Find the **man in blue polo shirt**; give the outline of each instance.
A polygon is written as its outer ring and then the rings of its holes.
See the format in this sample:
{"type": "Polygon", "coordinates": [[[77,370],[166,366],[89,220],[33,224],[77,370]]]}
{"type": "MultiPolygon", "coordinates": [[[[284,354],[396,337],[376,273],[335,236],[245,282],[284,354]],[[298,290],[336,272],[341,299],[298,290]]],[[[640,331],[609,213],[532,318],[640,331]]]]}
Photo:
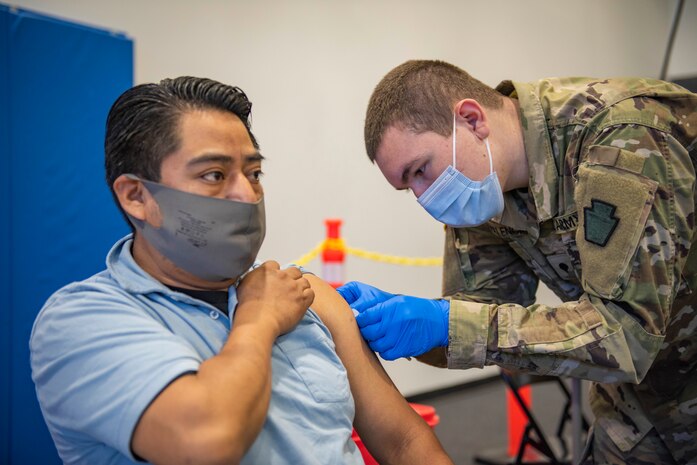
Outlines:
{"type": "Polygon", "coordinates": [[[281,269],[275,261],[254,265],[265,231],[263,192],[259,181],[263,157],[248,124],[251,104],[240,89],[206,79],[186,77],[133,87],[118,98],[109,113],[105,146],[107,179],[116,200],[135,232],[116,243],[108,255],[106,270],[82,282],[70,284],[52,295],[37,317],[30,341],[32,372],[41,408],[62,460],[68,464],[129,464],[139,461],[155,463],[361,464],[362,459],[350,436],[353,424],[374,456],[383,464],[451,464],[429,427],[405,402],[360,336],[349,307],[326,283],[295,268],[281,269]]]}

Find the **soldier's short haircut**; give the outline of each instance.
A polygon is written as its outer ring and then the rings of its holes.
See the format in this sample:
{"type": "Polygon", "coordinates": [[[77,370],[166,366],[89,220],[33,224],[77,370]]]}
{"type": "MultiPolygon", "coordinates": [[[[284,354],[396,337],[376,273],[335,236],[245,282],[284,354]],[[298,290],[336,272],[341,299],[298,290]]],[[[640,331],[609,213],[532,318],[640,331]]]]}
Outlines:
{"type": "Polygon", "coordinates": [[[373,163],[386,130],[393,125],[400,126],[418,133],[432,131],[444,136],[450,135],[452,130],[452,117],[454,104],[461,99],[473,98],[486,108],[501,108],[503,100],[501,94],[473,77],[463,70],[451,64],[437,60],[410,60],[394,68],[378,83],[371,96],[367,109],[364,130],[365,145],[368,157],[373,163]]]}
{"type": "Polygon", "coordinates": [[[246,127],[254,147],[258,149],[258,144],[250,128],[250,116],[252,104],[242,90],[210,79],[186,76],[170,79],[164,79],[158,84],[153,83],[138,85],[124,92],[113,104],[107,117],[105,143],[105,160],[106,180],[118,207],[121,208],[113,189],[113,183],[120,175],[128,173],[156,182],[160,181],[160,168],[165,157],[179,149],[180,144],[179,129],[181,116],[193,110],[216,110],[231,113],[237,116],[246,127]]]}

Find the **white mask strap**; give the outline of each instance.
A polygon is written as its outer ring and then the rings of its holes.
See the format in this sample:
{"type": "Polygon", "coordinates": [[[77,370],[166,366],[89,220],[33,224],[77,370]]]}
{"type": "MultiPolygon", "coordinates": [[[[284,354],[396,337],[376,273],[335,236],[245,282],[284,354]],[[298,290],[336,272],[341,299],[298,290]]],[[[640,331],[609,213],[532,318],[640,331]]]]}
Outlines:
{"type": "MultiPolygon", "coordinates": [[[[456,160],[456,115],[454,112],[453,117],[452,144],[453,160],[452,165],[457,171],[456,160]]],[[[488,139],[489,138],[485,138],[484,140],[487,152],[489,157],[490,167],[490,174],[493,173],[493,158],[491,153],[490,146],[488,139]]]]}
{"type": "Polygon", "coordinates": [[[453,159],[453,163],[452,161],[453,168],[457,170],[456,163],[456,115],[457,114],[453,113],[453,118],[452,143],[453,159]]]}
{"type": "Polygon", "coordinates": [[[489,143],[488,138],[484,138],[486,139],[484,140],[487,151],[489,157],[490,165],[490,174],[493,173],[493,157],[492,157],[489,143]]]}

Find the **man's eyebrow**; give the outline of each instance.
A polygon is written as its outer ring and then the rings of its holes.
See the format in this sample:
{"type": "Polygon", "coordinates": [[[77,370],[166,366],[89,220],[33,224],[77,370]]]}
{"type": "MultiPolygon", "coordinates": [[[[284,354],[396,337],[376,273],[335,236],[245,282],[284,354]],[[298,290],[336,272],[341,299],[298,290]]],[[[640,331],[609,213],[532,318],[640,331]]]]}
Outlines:
{"type": "Polygon", "coordinates": [[[187,166],[190,167],[195,166],[201,164],[213,162],[217,162],[225,164],[229,164],[233,162],[233,157],[228,155],[213,153],[208,153],[196,157],[192,159],[187,162],[187,166]]]}
{"type": "MultiPolygon", "coordinates": [[[[206,153],[208,154],[203,154],[188,161],[186,166],[191,167],[201,164],[216,162],[226,164],[230,164],[234,162],[234,157],[229,155],[213,153],[206,153]]],[[[265,159],[260,152],[254,152],[243,157],[246,163],[250,162],[261,161],[265,159]]]]}
{"type": "Polygon", "coordinates": [[[265,160],[265,157],[258,151],[251,154],[245,156],[245,161],[248,162],[252,162],[261,161],[265,160]]]}

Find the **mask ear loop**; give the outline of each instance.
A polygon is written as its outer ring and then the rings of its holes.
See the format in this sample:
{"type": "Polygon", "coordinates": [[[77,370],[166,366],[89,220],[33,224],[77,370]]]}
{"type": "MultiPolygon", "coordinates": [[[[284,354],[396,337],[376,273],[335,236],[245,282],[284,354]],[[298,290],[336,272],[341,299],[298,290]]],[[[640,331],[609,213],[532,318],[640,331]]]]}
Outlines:
{"type": "Polygon", "coordinates": [[[490,174],[494,173],[493,172],[493,158],[491,152],[489,143],[488,138],[484,138],[486,139],[484,140],[487,151],[489,157],[490,165],[490,174]]]}
{"type": "Polygon", "coordinates": [[[452,164],[454,169],[457,170],[456,163],[456,115],[457,114],[453,113],[453,117],[452,144],[453,160],[452,164]]]}

